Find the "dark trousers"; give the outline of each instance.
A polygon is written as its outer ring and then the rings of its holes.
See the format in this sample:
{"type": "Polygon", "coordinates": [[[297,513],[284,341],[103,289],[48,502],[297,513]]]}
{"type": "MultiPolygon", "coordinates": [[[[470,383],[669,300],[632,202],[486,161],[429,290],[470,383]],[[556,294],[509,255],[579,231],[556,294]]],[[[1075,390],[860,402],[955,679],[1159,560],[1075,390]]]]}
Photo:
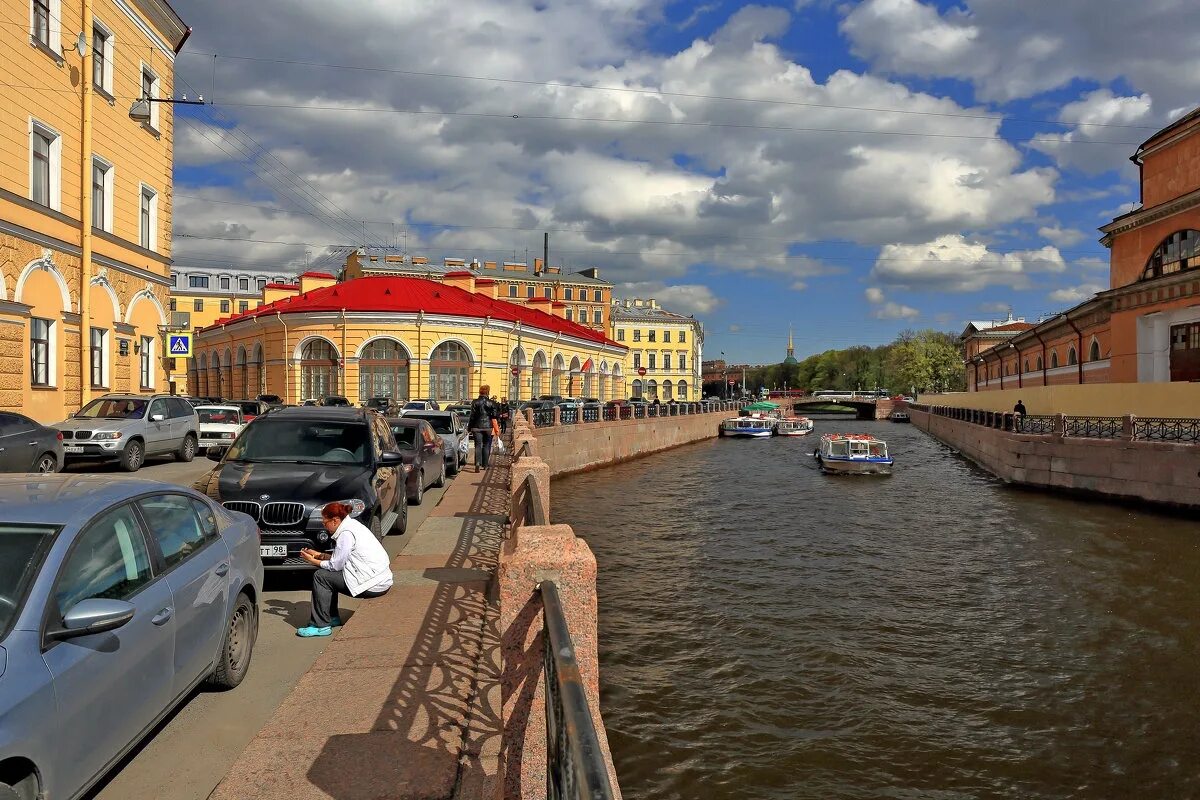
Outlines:
{"type": "Polygon", "coordinates": [[[493,436],[491,430],[474,429],[471,432],[473,436],[475,448],[475,467],[486,469],[488,465],[493,436]]]}
{"type": "MultiPolygon", "coordinates": [[[[313,576],[310,625],[320,628],[331,626],[332,617],[339,617],[338,599],[341,594],[350,595],[343,572],[318,568],[313,576]]],[[[373,598],[382,596],[385,591],[366,591],[357,596],[361,598],[373,598]]]]}

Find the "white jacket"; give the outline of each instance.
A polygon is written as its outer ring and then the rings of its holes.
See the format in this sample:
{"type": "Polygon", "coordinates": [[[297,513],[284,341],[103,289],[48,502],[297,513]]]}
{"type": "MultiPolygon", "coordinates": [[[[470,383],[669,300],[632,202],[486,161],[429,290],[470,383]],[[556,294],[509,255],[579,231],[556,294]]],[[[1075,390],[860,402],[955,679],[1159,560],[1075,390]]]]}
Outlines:
{"type": "Polygon", "coordinates": [[[367,527],[351,517],[346,517],[333,534],[336,544],[332,558],[321,563],[321,567],[333,571],[342,571],[351,596],[356,596],[365,591],[382,591],[392,587],[393,577],[390,567],[390,558],[382,545],[367,527]]]}

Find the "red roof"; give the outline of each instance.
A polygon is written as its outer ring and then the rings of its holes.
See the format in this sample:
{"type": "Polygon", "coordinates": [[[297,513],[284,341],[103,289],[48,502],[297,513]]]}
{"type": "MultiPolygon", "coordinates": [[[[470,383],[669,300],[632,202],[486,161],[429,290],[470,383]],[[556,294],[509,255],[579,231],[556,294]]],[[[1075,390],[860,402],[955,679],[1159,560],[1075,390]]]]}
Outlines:
{"type": "Polygon", "coordinates": [[[293,284],[279,283],[267,283],[264,288],[269,289],[283,290],[296,291],[296,292],[300,291],[299,287],[293,284]]]}
{"type": "Polygon", "coordinates": [[[286,297],[219,321],[204,330],[257,317],[283,314],[342,311],[353,312],[378,312],[439,314],[522,323],[526,326],[625,349],[625,345],[611,341],[600,332],[528,306],[497,300],[483,294],[469,292],[454,286],[421,278],[390,276],[368,276],[286,297]]]}
{"type": "Polygon", "coordinates": [[[986,329],[982,333],[1004,332],[1011,331],[1023,331],[1034,327],[1033,324],[1022,322],[1015,322],[986,329]]]}
{"type": "Polygon", "coordinates": [[[307,271],[299,277],[303,277],[325,279],[335,279],[334,275],[329,273],[316,271],[307,271]]]}

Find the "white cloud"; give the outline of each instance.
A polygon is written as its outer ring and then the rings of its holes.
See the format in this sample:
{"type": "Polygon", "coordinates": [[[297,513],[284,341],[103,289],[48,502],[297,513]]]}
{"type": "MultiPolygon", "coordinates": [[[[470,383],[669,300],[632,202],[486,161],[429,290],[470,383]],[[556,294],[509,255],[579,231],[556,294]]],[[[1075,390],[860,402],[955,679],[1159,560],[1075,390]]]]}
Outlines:
{"type": "Polygon", "coordinates": [[[1085,234],[1080,230],[1071,228],[1064,228],[1056,224],[1052,226],[1044,226],[1038,229],[1038,235],[1047,240],[1053,245],[1060,248],[1067,248],[1079,243],[1085,238],[1085,234]]]}
{"type": "Polygon", "coordinates": [[[1049,293],[1048,297],[1052,300],[1065,303],[1076,304],[1090,298],[1095,294],[1104,290],[1108,287],[1093,283],[1086,283],[1072,287],[1067,287],[1056,290],[1049,293]]]}
{"type": "Polygon", "coordinates": [[[864,293],[866,300],[877,308],[872,312],[874,317],[881,320],[914,319],[920,316],[920,312],[916,309],[902,304],[887,300],[883,291],[878,287],[868,287],[864,293]]]}
{"type": "MultiPolygon", "coordinates": [[[[1127,128],[1106,126],[1125,126],[1152,122],[1151,109],[1152,101],[1148,93],[1137,96],[1117,96],[1110,89],[1105,88],[1090,92],[1075,102],[1066,104],[1060,111],[1059,120],[1075,127],[1064,133],[1041,133],[1030,143],[1032,147],[1053,157],[1059,166],[1065,168],[1076,168],[1090,174],[1097,174],[1114,169],[1122,169],[1136,176],[1136,172],[1125,157],[1132,148],[1128,143],[1104,144],[1108,142],[1127,140],[1127,128]]],[[[1149,134],[1149,130],[1142,130],[1140,134],[1149,134]]]]}
{"type": "Polygon", "coordinates": [[[864,293],[866,299],[869,303],[876,304],[884,302],[885,298],[883,291],[878,287],[868,287],[864,293]]]}
{"type": "Polygon", "coordinates": [[[1110,269],[1110,262],[1106,259],[1089,256],[1077,259],[1073,262],[1075,266],[1083,270],[1102,270],[1106,271],[1110,269]]]}
{"type": "Polygon", "coordinates": [[[979,309],[986,313],[1004,313],[1010,311],[1012,307],[1011,303],[1000,301],[994,302],[984,302],[979,305],[979,309]]]}
{"type": "Polygon", "coordinates": [[[1053,247],[1003,253],[990,251],[986,245],[956,234],[939,237],[933,241],[918,245],[890,244],[882,248],[871,273],[873,278],[887,284],[906,288],[960,292],[976,291],[991,286],[1006,286],[1019,289],[1029,286],[1028,274],[1040,272],[1057,273],[1065,270],[1066,265],[1059,251],[1053,247]]]}
{"type": "Polygon", "coordinates": [[[693,284],[666,285],[660,282],[627,282],[618,284],[614,289],[614,296],[625,298],[655,299],[667,311],[687,315],[700,315],[709,313],[717,308],[722,302],[706,285],[693,284]]]}

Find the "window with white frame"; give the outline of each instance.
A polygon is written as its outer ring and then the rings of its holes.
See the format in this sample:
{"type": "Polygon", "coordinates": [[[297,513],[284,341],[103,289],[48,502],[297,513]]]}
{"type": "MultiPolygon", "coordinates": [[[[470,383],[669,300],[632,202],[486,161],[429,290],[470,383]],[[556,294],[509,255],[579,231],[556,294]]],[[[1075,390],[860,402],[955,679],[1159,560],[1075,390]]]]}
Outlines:
{"type": "Polygon", "coordinates": [[[89,346],[91,385],[96,388],[103,388],[107,386],[106,379],[106,350],[107,330],[102,328],[90,328],[89,346]]]}
{"type": "Polygon", "coordinates": [[[31,385],[40,387],[51,386],[54,375],[54,324],[51,320],[34,317],[30,321],[30,341],[31,385]]]}
{"type": "Polygon", "coordinates": [[[239,286],[238,284],[239,291],[249,291],[249,279],[244,277],[241,278],[239,278],[239,286]]]}
{"type": "Polygon", "coordinates": [[[633,353],[633,366],[635,370],[641,367],[642,363],[641,353],[633,353]]]}
{"type": "Polygon", "coordinates": [[[93,87],[102,91],[111,97],[113,93],[114,37],[109,29],[97,21],[93,22],[92,44],[93,70],[93,87]]]}
{"type": "Polygon", "coordinates": [[[647,354],[647,365],[648,369],[656,369],[656,353],[651,352],[647,354]]]}
{"type": "Polygon", "coordinates": [[[113,204],[114,168],[112,164],[97,156],[93,156],[92,163],[92,227],[109,233],[113,232],[113,204]]]}
{"type": "Polygon", "coordinates": [[[671,370],[671,355],[668,353],[663,353],[663,370],[671,370]]]}
{"type": "Polygon", "coordinates": [[[684,371],[687,369],[686,364],[686,354],[682,353],[678,354],[678,368],[680,371],[684,371]]]}
{"type": "Polygon", "coordinates": [[[149,187],[142,184],[140,195],[140,203],[139,226],[140,231],[139,242],[142,247],[148,250],[155,250],[157,246],[158,200],[158,193],[149,187]]]}
{"type": "Polygon", "coordinates": [[[229,290],[231,286],[231,277],[222,276],[220,279],[220,290],[229,290]]]}
{"type": "Polygon", "coordinates": [[[599,325],[603,324],[603,312],[597,308],[593,313],[593,322],[595,325],[599,325]]]}
{"type": "Polygon", "coordinates": [[[663,330],[663,343],[671,343],[671,330],[663,330]]]}
{"type": "Polygon", "coordinates": [[[30,34],[33,41],[47,48],[57,54],[61,54],[61,0],[31,0],[30,34]]]}
{"type": "Polygon", "coordinates": [[[142,389],[154,389],[154,372],[153,368],[154,360],[154,347],[155,341],[153,337],[143,336],[140,339],[140,385],[142,389]]]}
{"type": "Polygon", "coordinates": [[[57,211],[61,209],[61,198],[62,142],[61,136],[55,131],[37,120],[31,120],[30,131],[30,199],[38,204],[57,211]]]}
{"type": "Polygon", "coordinates": [[[678,331],[678,343],[686,343],[686,331],[678,331]]]}
{"type": "Polygon", "coordinates": [[[258,291],[265,289],[267,282],[265,278],[259,278],[256,282],[258,291]]]}
{"type": "MultiPolygon", "coordinates": [[[[142,63],[142,71],[141,94],[142,98],[151,99],[159,98],[160,81],[157,75],[146,65],[142,63]]],[[[150,116],[149,127],[155,131],[159,130],[159,107],[160,103],[150,102],[150,116]]]]}
{"type": "Polygon", "coordinates": [[[189,288],[209,288],[209,276],[204,276],[193,275],[189,277],[189,288]]]}

